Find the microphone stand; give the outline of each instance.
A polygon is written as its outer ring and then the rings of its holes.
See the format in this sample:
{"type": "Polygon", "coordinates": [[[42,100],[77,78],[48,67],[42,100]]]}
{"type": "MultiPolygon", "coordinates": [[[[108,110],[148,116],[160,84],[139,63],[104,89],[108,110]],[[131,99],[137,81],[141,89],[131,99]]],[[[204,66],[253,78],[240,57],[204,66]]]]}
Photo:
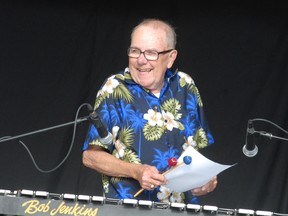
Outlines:
{"type": "Polygon", "coordinates": [[[74,124],[75,126],[78,122],[79,123],[89,120],[91,121],[91,113],[90,114],[89,116],[78,118],[78,115],[83,106],[87,106],[87,107],[90,112],[94,111],[93,110],[92,106],[88,103],[84,103],[80,105],[77,110],[75,120],[73,121],[58,125],[42,129],[26,133],[20,135],[12,136],[7,136],[0,138],[0,143],[20,138],[31,135],[44,132],[62,127],[72,125],[74,124]]]}
{"type": "Polygon", "coordinates": [[[6,138],[5,137],[1,138],[0,139],[0,143],[20,138],[31,135],[44,132],[55,129],[67,126],[72,125],[76,123],[78,124],[79,123],[86,121],[90,119],[90,116],[86,116],[78,119],[74,121],[68,122],[63,124],[57,125],[50,127],[26,133],[14,136],[10,136],[6,138]]]}
{"type": "Polygon", "coordinates": [[[254,133],[258,134],[259,136],[268,137],[271,141],[272,138],[279,139],[284,141],[288,141],[288,138],[281,137],[272,135],[272,133],[270,133],[263,131],[254,131],[254,133]]]}
{"type": "MultiPolygon", "coordinates": [[[[256,133],[261,136],[268,137],[270,139],[274,138],[286,141],[288,141],[288,138],[281,137],[272,135],[272,133],[270,133],[263,131],[258,131],[254,130],[254,133],[256,133]]],[[[272,125],[280,130],[285,133],[288,134],[288,131],[284,129],[278,125],[273,122],[266,119],[260,118],[254,118],[256,119],[251,119],[249,120],[253,122],[260,121],[266,122],[272,125]]]]}
{"type": "Polygon", "coordinates": [[[56,170],[57,169],[65,162],[69,155],[72,149],[74,141],[76,129],[76,125],[79,123],[89,120],[91,123],[92,119],[92,113],[89,114],[89,116],[78,118],[78,115],[80,111],[83,106],[87,106],[87,107],[90,112],[93,111],[92,106],[87,103],[83,103],[85,104],[81,104],[76,113],[76,116],[74,121],[69,122],[62,124],[46,128],[30,132],[19,135],[13,136],[7,136],[0,138],[0,143],[3,142],[10,141],[16,139],[18,139],[18,143],[19,141],[27,151],[31,158],[33,163],[37,170],[43,173],[49,173],[56,170]],[[18,138],[20,138],[31,135],[44,132],[55,129],[67,126],[69,126],[70,125],[74,125],[74,130],[72,140],[68,152],[62,161],[55,167],[49,170],[44,170],[39,167],[35,161],[33,156],[26,145],[18,138]]]}

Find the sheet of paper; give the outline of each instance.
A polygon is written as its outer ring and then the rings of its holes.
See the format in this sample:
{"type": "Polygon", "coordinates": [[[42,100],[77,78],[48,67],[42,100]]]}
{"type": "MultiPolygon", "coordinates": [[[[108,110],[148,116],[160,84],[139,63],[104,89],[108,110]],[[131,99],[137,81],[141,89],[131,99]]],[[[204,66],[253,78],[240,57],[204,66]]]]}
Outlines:
{"type": "Polygon", "coordinates": [[[212,177],[217,175],[221,172],[235,165],[225,165],[214,162],[205,157],[191,146],[189,146],[182,154],[178,159],[178,164],[182,164],[173,168],[165,174],[165,175],[169,182],[165,187],[166,187],[176,192],[184,192],[202,186],[211,180],[212,177]],[[188,165],[184,163],[182,165],[183,159],[187,155],[192,157],[192,162],[188,165]]]}

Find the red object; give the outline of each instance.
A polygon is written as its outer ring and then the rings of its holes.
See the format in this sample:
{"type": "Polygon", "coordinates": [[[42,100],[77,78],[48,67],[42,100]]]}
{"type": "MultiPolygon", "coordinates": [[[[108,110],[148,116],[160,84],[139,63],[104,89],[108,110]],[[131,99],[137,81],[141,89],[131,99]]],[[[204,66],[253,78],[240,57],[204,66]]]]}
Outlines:
{"type": "Polygon", "coordinates": [[[171,157],[168,161],[169,166],[171,166],[171,167],[176,165],[177,163],[177,158],[173,157],[171,157]]]}

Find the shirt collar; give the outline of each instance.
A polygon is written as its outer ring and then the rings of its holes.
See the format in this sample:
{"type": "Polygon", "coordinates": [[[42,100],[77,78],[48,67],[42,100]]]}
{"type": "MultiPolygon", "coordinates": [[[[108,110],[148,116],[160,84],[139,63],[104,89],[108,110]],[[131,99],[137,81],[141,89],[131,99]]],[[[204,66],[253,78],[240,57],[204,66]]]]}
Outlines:
{"type": "MultiPolygon", "coordinates": [[[[132,78],[128,67],[126,67],[123,73],[124,75],[124,79],[127,84],[137,84],[132,78]]],[[[167,81],[169,84],[170,79],[175,76],[178,72],[178,70],[177,68],[174,72],[170,69],[167,69],[165,73],[165,79],[164,77],[165,81],[167,81]]]]}

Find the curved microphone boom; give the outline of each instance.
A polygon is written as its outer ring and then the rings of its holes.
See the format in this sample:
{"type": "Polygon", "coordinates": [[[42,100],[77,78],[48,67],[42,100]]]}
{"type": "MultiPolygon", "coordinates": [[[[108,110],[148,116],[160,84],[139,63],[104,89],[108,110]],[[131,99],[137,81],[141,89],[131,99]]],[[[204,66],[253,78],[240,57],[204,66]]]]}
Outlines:
{"type": "Polygon", "coordinates": [[[100,118],[97,114],[96,112],[92,112],[89,116],[89,118],[90,122],[94,125],[98,132],[100,138],[99,139],[100,143],[104,145],[110,145],[112,143],[113,139],[112,134],[106,130],[106,129],[100,118]]]}
{"type": "Polygon", "coordinates": [[[254,157],[258,152],[258,148],[255,144],[254,138],[255,134],[255,131],[253,126],[253,122],[252,120],[248,120],[246,135],[246,139],[245,144],[242,149],[243,153],[248,157],[254,157]]]}

